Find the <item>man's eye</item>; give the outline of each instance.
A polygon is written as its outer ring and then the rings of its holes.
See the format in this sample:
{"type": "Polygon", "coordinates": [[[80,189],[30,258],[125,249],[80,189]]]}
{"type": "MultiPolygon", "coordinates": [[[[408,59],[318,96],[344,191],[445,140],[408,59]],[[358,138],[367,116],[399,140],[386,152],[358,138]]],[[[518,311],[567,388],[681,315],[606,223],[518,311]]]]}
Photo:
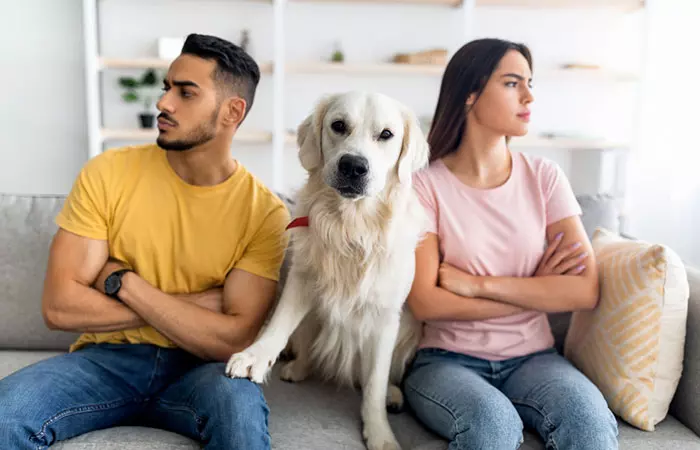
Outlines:
{"type": "Polygon", "coordinates": [[[517,83],[518,82],[508,82],[507,81],[506,86],[511,87],[516,87],[517,83]]]}
{"type": "Polygon", "coordinates": [[[380,140],[387,140],[393,137],[393,133],[389,130],[388,129],[384,129],[379,136],[380,140]]]}

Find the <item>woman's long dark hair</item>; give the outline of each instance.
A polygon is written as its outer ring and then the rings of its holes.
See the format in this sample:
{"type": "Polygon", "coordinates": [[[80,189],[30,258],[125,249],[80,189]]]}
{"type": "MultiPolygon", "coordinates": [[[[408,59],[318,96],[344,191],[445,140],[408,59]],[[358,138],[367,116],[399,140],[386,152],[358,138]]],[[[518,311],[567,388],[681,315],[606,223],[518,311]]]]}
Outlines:
{"type": "Polygon", "coordinates": [[[430,146],[430,162],[434,161],[457,150],[465,131],[467,110],[466,102],[471,93],[476,93],[476,99],[480,96],[492,74],[505,54],[510,50],[515,50],[524,55],[532,71],[532,59],[530,51],[525,45],[500,39],[489,38],[471,41],[460,48],[450,60],[443,75],[436,109],[427,139],[430,146]]]}

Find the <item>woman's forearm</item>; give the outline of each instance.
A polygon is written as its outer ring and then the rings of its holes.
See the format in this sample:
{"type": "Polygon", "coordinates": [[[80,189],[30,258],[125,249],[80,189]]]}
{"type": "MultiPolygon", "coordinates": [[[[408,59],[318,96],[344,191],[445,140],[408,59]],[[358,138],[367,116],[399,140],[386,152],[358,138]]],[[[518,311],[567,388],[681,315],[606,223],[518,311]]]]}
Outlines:
{"type": "Polygon", "coordinates": [[[476,292],[480,296],[527,309],[548,312],[560,312],[591,309],[597,305],[599,296],[599,287],[597,278],[591,276],[571,275],[548,275],[550,276],[526,277],[480,277],[476,292]]]}
{"type": "Polygon", "coordinates": [[[524,311],[523,308],[506,303],[484,298],[470,297],[463,297],[440,287],[435,286],[420,292],[412,292],[408,299],[408,304],[415,317],[420,321],[433,320],[483,320],[513,315],[524,311]]]}

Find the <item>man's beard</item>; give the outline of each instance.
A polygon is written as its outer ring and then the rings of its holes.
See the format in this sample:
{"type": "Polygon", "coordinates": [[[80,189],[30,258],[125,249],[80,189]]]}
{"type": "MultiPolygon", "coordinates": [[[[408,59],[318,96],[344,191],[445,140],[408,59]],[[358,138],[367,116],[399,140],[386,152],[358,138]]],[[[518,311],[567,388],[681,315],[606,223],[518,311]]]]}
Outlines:
{"type": "Polygon", "coordinates": [[[207,123],[202,123],[185,139],[170,141],[165,140],[164,136],[159,136],[156,141],[159,147],[168,151],[186,151],[210,141],[216,137],[216,122],[218,118],[218,108],[212,116],[211,120],[207,123]]]}

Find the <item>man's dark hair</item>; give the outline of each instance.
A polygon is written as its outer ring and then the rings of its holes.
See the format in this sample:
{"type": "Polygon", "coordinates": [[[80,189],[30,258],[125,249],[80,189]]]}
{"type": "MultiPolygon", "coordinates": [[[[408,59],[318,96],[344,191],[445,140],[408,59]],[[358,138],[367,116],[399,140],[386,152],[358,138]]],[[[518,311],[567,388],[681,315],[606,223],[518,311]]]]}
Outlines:
{"type": "Polygon", "coordinates": [[[226,40],[213,36],[197,34],[190,34],[186,39],[180,53],[194,55],[202,58],[216,61],[216,68],[213,73],[215,83],[226,93],[235,92],[246,100],[246,109],[244,117],[248,114],[254,100],[256,89],[260,79],[260,68],[253,58],[240,47],[226,40]]]}

